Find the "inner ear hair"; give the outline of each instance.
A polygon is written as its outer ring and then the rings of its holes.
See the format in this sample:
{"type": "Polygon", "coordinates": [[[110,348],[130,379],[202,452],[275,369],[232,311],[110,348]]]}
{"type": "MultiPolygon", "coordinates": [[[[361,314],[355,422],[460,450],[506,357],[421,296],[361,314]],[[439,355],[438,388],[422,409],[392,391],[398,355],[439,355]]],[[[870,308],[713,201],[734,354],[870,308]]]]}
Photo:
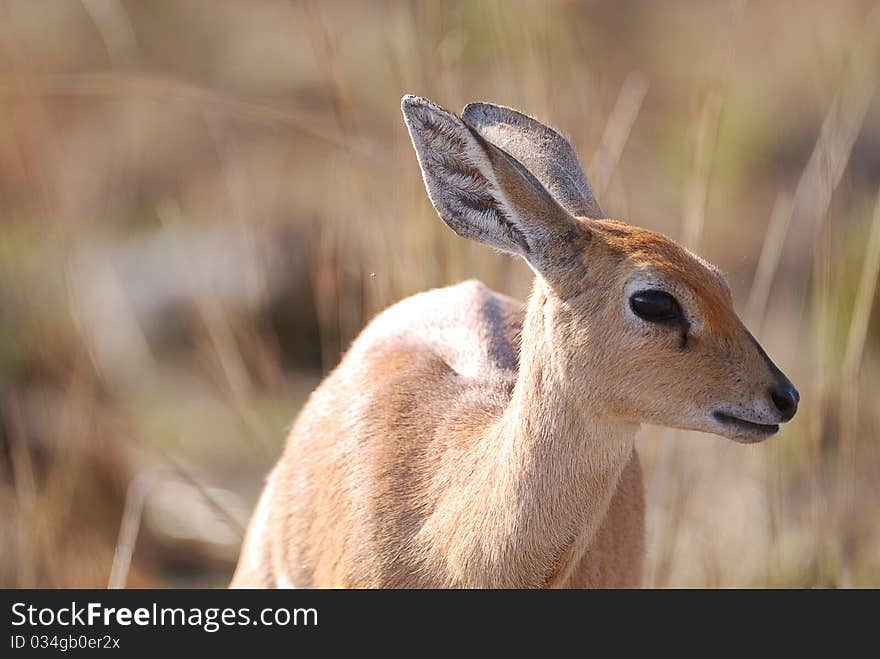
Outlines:
{"type": "Polygon", "coordinates": [[[458,234],[522,256],[537,270],[568,232],[576,225],[576,221],[552,196],[535,176],[513,156],[484,138],[480,133],[453,114],[423,98],[406,95],[402,101],[402,110],[417,156],[429,197],[441,218],[458,234]]]}
{"type": "Polygon", "coordinates": [[[552,128],[525,114],[511,108],[484,102],[474,102],[464,107],[462,118],[488,141],[508,152],[528,168],[558,202],[572,215],[597,219],[605,216],[584,173],[576,152],[567,139],[552,128]]]}

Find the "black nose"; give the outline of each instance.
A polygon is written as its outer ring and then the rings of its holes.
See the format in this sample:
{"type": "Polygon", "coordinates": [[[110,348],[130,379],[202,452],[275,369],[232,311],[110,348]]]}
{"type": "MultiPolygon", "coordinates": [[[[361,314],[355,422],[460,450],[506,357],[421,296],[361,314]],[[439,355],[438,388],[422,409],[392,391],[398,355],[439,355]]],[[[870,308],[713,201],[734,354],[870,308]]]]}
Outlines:
{"type": "Polygon", "coordinates": [[[769,391],[770,396],[775,406],[782,416],[782,421],[787,421],[794,417],[797,410],[799,399],[799,394],[796,388],[790,382],[786,382],[771,387],[769,391]]]}

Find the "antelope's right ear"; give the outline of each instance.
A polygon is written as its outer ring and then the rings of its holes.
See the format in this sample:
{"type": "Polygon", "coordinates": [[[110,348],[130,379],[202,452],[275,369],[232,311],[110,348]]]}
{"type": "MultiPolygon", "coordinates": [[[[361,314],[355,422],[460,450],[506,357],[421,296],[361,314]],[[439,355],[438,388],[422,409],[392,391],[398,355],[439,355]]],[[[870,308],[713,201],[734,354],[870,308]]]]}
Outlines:
{"type": "Polygon", "coordinates": [[[423,98],[407,95],[402,98],[402,110],[416,153],[430,199],[441,218],[458,234],[524,257],[539,272],[548,250],[577,226],[577,222],[549,193],[528,169],[508,153],[488,142],[458,117],[423,98]]]}

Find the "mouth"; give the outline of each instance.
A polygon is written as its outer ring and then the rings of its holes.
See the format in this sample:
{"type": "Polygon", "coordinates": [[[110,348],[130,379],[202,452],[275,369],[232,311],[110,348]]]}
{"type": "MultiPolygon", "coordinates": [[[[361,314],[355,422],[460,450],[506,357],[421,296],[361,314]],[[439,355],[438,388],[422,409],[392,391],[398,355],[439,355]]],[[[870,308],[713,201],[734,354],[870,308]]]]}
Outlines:
{"type": "Polygon", "coordinates": [[[779,424],[763,424],[750,421],[729,415],[719,411],[716,411],[711,414],[718,422],[727,427],[740,433],[744,433],[759,438],[752,441],[759,441],[774,434],[779,431],[779,424]]]}

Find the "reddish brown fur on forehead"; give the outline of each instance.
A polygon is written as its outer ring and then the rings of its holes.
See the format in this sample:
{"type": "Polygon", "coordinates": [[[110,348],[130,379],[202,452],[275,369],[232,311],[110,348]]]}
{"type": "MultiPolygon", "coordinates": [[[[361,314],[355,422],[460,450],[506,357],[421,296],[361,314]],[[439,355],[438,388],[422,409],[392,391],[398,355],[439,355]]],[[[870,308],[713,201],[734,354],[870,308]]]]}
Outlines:
{"type": "Polygon", "coordinates": [[[606,247],[626,258],[630,262],[644,265],[667,276],[692,291],[701,304],[706,323],[718,330],[725,331],[731,323],[731,311],[732,303],[727,283],[717,269],[690,252],[663,234],[612,220],[589,220],[589,226],[595,235],[600,238],[606,247]]]}

